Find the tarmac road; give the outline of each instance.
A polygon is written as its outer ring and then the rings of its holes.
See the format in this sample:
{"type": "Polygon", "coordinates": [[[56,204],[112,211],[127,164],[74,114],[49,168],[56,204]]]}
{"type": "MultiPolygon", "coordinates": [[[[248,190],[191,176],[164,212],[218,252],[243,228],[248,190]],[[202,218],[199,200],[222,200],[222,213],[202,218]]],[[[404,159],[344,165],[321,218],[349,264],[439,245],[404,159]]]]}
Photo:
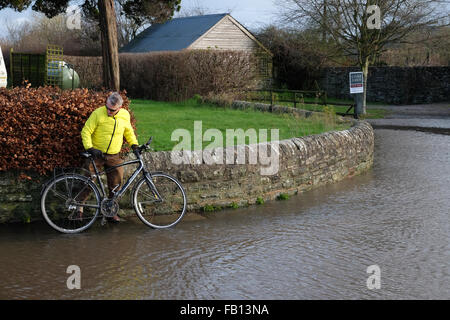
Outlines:
{"type": "Polygon", "coordinates": [[[431,132],[450,135],[450,103],[435,103],[433,104],[410,105],[396,106],[368,106],[368,109],[373,108],[384,109],[390,111],[390,114],[383,119],[368,119],[367,121],[372,125],[374,129],[388,129],[411,130],[431,132]]]}

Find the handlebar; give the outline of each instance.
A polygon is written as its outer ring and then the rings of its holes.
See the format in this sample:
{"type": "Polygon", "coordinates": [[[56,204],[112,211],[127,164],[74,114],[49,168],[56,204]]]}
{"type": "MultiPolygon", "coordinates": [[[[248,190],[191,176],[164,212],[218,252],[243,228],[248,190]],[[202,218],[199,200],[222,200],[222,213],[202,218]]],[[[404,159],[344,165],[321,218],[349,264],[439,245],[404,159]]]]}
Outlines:
{"type": "Polygon", "coordinates": [[[151,136],[146,144],[145,145],[147,149],[148,147],[151,143],[153,139],[153,136],[151,136]]]}
{"type": "Polygon", "coordinates": [[[147,142],[148,143],[146,143],[142,145],[137,148],[138,153],[140,154],[145,150],[149,149],[149,145],[151,144],[153,137],[152,135],[147,142]]]}

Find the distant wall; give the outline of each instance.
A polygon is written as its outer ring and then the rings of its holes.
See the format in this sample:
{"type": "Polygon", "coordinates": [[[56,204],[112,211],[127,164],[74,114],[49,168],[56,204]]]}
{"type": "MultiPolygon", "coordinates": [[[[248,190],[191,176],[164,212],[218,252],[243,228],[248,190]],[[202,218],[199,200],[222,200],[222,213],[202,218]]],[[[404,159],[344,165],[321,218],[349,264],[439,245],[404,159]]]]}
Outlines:
{"type": "MultiPolygon", "coordinates": [[[[392,104],[420,104],[438,102],[446,102],[450,101],[450,67],[370,67],[367,91],[367,101],[376,102],[382,102],[392,104]]],[[[351,99],[349,92],[349,72],[361,71],[359,68],[336,67],[322,69],[320,76],[320,88],[326,91],[328,96],[345,99],[351,99]]]]}

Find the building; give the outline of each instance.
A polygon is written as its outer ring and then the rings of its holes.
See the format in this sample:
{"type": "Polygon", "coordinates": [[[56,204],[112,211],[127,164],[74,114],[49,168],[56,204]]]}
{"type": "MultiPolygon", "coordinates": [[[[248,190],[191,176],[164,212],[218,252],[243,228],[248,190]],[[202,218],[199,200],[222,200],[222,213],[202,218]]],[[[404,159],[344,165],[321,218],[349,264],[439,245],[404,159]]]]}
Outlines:
{"type": "Polygon", "coordinates": [[[227,50],[240,50],[255,53],[258,58],[257,68],[258,76],[267,82],[271,80],[272,76],[272,53],[267,49],[244,27],[241,24],[228,14],[224,13],[180,18],[176,18],[162,24],[155,24],[144,30],[126,45],[119,50],[120,53],[136,53],[170,51],[193,50],[200,49],[227,50]]]}

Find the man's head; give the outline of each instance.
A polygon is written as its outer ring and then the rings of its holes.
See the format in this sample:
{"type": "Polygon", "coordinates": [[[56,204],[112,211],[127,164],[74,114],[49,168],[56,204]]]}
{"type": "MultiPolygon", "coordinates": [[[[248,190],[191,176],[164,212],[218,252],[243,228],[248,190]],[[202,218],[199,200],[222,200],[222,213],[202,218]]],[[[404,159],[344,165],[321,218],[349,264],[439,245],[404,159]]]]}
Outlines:
{"type": "Polygon", "coordinates": [[[112,116],[116,114],[120,109],[123,103],[123,99],[122,98],[118,92],[114,92],[107,98],[106,105],[107,111],[109,116],[112,116]]]}

